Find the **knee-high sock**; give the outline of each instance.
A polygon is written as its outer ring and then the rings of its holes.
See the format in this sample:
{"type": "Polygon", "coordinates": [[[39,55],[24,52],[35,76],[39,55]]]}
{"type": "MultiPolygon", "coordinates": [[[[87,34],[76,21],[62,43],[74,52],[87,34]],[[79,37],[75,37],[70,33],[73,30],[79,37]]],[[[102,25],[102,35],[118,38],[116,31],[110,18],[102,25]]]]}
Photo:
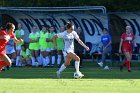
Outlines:
{"type": "Polygon", "coordinates": [[[131,70],[130,65],[130,61],[127,61],[127,69],[130,70],[131,70]]]}
{"type": "Polygon", "coordinates": [[[127,65],[127,61],[126,59],[123,63],[123,66],[126,66],[127,65]]]}
{"type": "Polygon", "coordinates": [[[80,61],[75,61],[75,66],[76,72],[79,72],[79,69],[80,61]]]}
{"type": "Polygon", "coordinates": [[[55,56],[52,56],[52,65],[56,64],[55,63],[55,56]]]}
{"type": "Polygon", "coordinates": [[[42,58],[43,60],[43,66],[47,66],[47,63],[46,58],[42,58]]]}
{"type": "Polygon", "coordinates": [[[35,57],[31,57],[32,62],[32,66],[36,65],[35,64],[35,57]]]}
{"type": "Polygon", "coordinates": [[[58,55],[57,61],[57,65],[60,65],[61,64],[62,56],[63,55],[58,55]]]}
{"type": "Polygon", "coordinates": [[[40,58],[40,56],[39,56],[35,59],[38,61],[39,65],[41,65],[42,64],[40,58]]]}
{"type": "Polygon", "coordinates": [[[17,56],[16,61],[16,66],[20,65],[19,64],[19,60],[20,56],[17,56]]]}
{"type": "Polygon", "coordinates": [[[63,63],[58,71],[61,72],[66,68],[66,67],[63,63]]]}
{"type": "Polygon", "coordinates": [[[46,61],[48,66],[50,64],[50,60],[49,56],[46,56],[46,61]]]}
{"type": "Polygon", "coordinates": [[[40,61],[39,65],[42,65],[43,63],[43,57],[40,53],[40,57],[39,55],[40,59],[40,61]]]}

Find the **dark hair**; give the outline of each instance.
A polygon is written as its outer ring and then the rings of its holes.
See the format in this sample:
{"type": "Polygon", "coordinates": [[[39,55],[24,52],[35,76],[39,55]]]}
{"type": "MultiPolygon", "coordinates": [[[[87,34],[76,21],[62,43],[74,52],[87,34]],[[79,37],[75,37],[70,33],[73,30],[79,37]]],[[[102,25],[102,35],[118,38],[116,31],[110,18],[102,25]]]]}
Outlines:
{"type": "Polygon", "coordinates": [[[104,31],[108,32],[108,29],[107,28],[103,28],[103,32],[104,31]]]}
{"type": "Polygon", "coordinates": [[[8,22],[5,27],[5,29],[9,29],[8,30],[12,28],[13,28],[14,24],[9,22],[8,22]]]}
{"type": "Polygon", "coordinates": [[[70,22],[67,22],[66,24],[66,28],[69,29],[74,25],[70,22]]]}

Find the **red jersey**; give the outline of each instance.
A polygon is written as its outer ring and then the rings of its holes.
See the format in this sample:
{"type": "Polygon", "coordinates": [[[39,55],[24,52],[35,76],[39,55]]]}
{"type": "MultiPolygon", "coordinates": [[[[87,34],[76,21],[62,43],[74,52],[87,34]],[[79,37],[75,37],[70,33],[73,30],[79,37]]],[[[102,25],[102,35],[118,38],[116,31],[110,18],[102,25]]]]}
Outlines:
{"type": "Polygon", "coordinates": [[[132,47],[132,43],[134,39],[134,34],[129,34],[123,33],[121,37],[123,40],[122,47],[132,47]]]}
{"type": "Polygon", "coordinates": [[[5,39],[0,39],[0,56],[6,53],[5,50],[6,45],[9,41],[10,39],[15,37],[14,33],[10,34],[8,34],[7,35],[6,30],[1,30],[0,33],[0,37],[3,36],[7,38],[5,39]]]}

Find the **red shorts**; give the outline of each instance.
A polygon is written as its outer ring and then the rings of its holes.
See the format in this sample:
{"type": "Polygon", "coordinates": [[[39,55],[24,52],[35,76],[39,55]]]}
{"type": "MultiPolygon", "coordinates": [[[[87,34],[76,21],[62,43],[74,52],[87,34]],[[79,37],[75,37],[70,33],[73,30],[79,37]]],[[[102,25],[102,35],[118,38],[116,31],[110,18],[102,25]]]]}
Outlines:
{"type": "Polygon", "coordinates": [[[4,51],[0,51],[0,57],[6,54],[6,52],[4,51]]]}
{"type": "Polygon", "coordinates": [[[131,47],[129,46],[124,46],[123,48],[122,46],[122,51],[123,53],[128,52],[132,54],[132,45],[131,47]]]}

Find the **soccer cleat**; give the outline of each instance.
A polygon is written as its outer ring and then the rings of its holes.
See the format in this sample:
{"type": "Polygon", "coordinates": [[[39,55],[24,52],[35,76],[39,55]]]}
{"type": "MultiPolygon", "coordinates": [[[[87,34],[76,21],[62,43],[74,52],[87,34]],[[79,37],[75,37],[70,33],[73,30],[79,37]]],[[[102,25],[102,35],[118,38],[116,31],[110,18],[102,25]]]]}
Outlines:
{"type": "Polygon", "coordinates": [[[57,71],[56,74],[57,74],[57,78],[60,79],[60,75],[61,75],[60,71],[57,71]]]}
{"type": "Polygon", "coordinates": [[[121,73],[123,70],[123,66],[121,64],[120,69],[121,73]]]}
{"type": "Polygon", "coordinates": [[[80,77],[81,78],[85,75],[83,74],[79,71],[78,74],[80,77]]]}
{"type": "Polygon", "coordinates": [[[128,70],[128,72],[131,72],[131,70],[128,70]]]}
{"type": "Polygon", "coordinates": [[[105,70],[109,70],[109,67],[107,66],[104,67],[105,70]]]}
{"type": "Polygon", "coordinates": [[[103,63],[101,62],[100,62],[97,64],[101,67],[103,67],[103,63]]]}

